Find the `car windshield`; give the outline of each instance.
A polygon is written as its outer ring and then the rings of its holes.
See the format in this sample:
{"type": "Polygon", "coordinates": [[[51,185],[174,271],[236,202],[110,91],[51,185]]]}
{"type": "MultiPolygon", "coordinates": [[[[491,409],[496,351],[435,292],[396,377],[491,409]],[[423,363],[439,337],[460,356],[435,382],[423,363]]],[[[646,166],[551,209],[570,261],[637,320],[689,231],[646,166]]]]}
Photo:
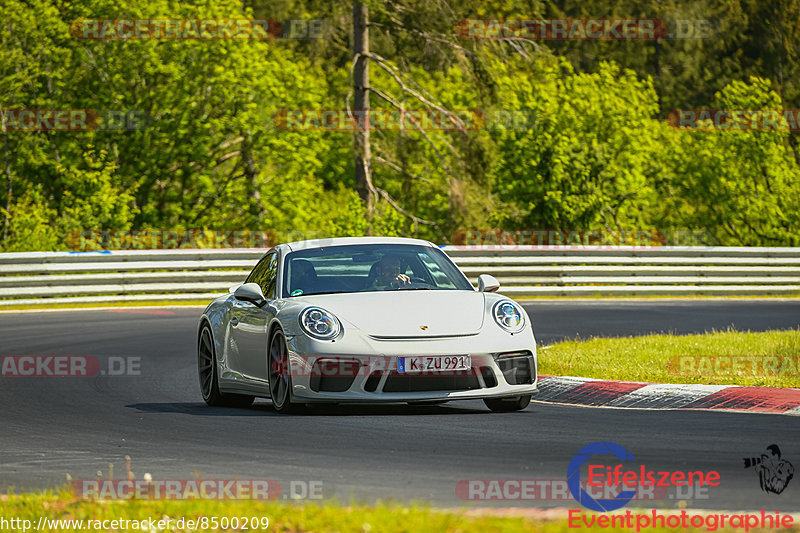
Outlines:
{"type": "Polygon", "coordinates": [[[395,244],[371,244],[322,247],[292,252],[287,255],[284,263],[283,288],[284,297],[318,294],[403,290],[474,290],[471,284],[445,254],[437,248],[417,245],[395,244]]]}

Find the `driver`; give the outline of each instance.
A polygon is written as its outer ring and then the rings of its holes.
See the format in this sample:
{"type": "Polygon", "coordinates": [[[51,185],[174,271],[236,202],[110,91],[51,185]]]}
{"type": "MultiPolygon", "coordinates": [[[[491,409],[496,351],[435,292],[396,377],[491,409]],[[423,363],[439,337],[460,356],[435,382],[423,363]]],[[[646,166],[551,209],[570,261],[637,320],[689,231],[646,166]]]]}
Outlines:
{"type": "Polygon", "coordinates": [[[383,257],[379,262],[375,264],[375,276],[368,288],[371,289],[386,289],[411,284],[411,278],[402,272],[401,259],[397,256],[389,255],[383,257]]]}

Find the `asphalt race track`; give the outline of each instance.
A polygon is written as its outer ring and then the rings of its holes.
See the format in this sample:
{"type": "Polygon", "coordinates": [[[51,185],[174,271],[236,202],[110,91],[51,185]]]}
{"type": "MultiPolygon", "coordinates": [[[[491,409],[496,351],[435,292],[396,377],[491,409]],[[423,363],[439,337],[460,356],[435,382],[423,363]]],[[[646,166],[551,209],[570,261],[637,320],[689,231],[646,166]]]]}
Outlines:
{"type": "MultiPolygon", "coordinates": [[[[129,455],[137,479],[149,472],[155,479],[212,479],[253,478],[278,480],[284,489],[280,497],[290,496],[289,485],[302,488],[303,482],[322,481],[322,495],[343,501],[418,500],[445,506],[577,507],[575,500],[468,502],[457,497],[455,488],[460,479],[565,479],[568,462],[580,448],[594,441],[611,441],[625,446],[649,470],[719,470],[723,482],[698,496],[669,494],[658,506],[674,507],[679,499],[689,500],[689,508],[800,511],[800,416],[691,411],[650,411],[588,408],[535,403],[520,413],[492,414],[478,401],[432,406],[359,406],[318,408],[298,416],[275,415],[268,401],[260,400],[250,409],[207,408],[201,399],[197,382],[195,344],[197,307],[153,310],[0,313],[0,355],[87,355],[96,357],[104,368],[109,358],[134,358],[133,375],[72,378],[0,378],[0,488],[33,489],[64,485],[68,473],[75,479],[93,479],[112,462],[118,475],[124,471],[124,456],[129,455]],[[742,458],[760,456],[774,442],[798,471],[782,495],[762,493],[755,470],[743,468],[742,458]]],[[[532,316],[538,341],[544,344],[566,337],[639,334],[662,331],[685,333],[728,328],[757,330],[800,327],[800,301],[763,300],[655,302],[541,301],[525,304],[532,316]]]]}
{"type": "Polygon", "coordinates": [[[731,328],[739,330],[762,331],[773,329],[791,329],[800,326],[800,301],[784,300],[673,300],[669,301],[619,300],[612,302],[604,300],[565,301],[549,300],[529,303],[524,306],[532,318],[537,342],[543,345],[567,338],[587,338],[593,336],[619,336],[658,333],[691,334],[715,330],[719,331],[731,328]]]}

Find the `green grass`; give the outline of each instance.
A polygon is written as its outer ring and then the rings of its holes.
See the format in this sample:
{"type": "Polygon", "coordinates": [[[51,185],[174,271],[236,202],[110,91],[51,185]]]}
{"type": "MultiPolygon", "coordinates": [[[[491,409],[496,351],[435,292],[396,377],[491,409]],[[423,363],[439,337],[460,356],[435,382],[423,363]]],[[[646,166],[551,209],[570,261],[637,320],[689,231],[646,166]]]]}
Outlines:
{"type": "Polygon", "coordinates": [[[752,332],[725,331],[694,335],[654,335],[614,338],[596,338],[580,341],[572,340],[539,349],[539,372],[543,374],[664,383],[693,383],[780,387],[800,387],[800,330],[752,332]]]}
{"type": "MultiPolygon", "coordinates": [[[[335,502],[315,504],[251,501],[149,501],[101,502],[74,499],[67,490],[56,493],[52,492],[25,494],[0,500],[0,517],[16,517],[31,520],[35,525],[42,515],[52,519],[82,519],[86,520],[125,519],[134,520],[172,518],[174,522],[182,517],[195,520],[202,517],[267,517],[269,521],[268,529],[248,529],[250,531],[291,532],[295,533],[314,532],[422,532],[499,533],[541,530],[543,522],[521,517],[489,515],[485,516],[469,516],[465,512],[436,510],[424,505],[405,506],[390,504],[343,506],[335,502]]],[[[567,531],[566,523],[562,526],[558,522],[553,524],[552,531],[567,531]]],[[[226,529],[209,527],[204,531],[226,531],[226,529]]],[[[49,531],[73,531],[68,528],[49,531]]]]}
{"type": "MultiPolygon", "coordinates": [[[[66,490],[0,496],[0,517],[6,520],[13,518],[32,521],[31,531],[35,529],[41,515],[48,519],[77,520],[157,520],[172,519],[172,528],[145,531],[262,531],[293,533],[329,532],[390,533],[402,532],[493,533],[527,532],[562,533],[576,530],[576,526],[570,529],[565,509],[558,512],[544,511],[528,508],[520,511],[499,509],[459,510],[441,510],[422,504],[402,505],[391,503],[379,503],[375,505],[344,505],[334,502],[314,504],[250,501],[147,501],[135,500],[123,502],[107,501],[77,500],[66,490]],[[212,518],[255,517],[269,519],[268,528],[228,529],[209,527],[176,529],[175,524],[178,519],[197,520],[203,517],[212,518]]],[[[141,531],[137,526],[107,528],[102,531],[141,531]]],[[[46,531],[79,531],[74,527],[55,527],[51,524],[46,531]]],[[[582,526],[578,531],[609,531],[603,528],[582,526]]],[[[588,520],[597,515],[586,511],[583,515],[588,520]]],[[[715,531],[734,531],[726,526],[715,531]]],[[[782,531],[800,531],[797,526],[782,531]]],[[[12,527],[7,530],[22,531],[21,527],[12,527]]],[[[668,528],[660,531],[687,531],[668,528]]],[[[641,514],[648,514],[647,510],[640,509],[641,514]]]]}

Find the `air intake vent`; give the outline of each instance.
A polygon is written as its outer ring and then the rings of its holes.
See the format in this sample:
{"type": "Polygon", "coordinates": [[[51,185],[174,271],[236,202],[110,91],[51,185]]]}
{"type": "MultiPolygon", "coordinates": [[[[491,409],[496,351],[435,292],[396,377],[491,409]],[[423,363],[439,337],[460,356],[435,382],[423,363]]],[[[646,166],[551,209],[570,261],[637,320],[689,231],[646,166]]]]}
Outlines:
{"type": "Polygon", "coordinates": [[[359,361],[355,359],[317,359],[313,366],[310,377],[310,388],[316,392],[344,392],[348,390],[354,381],[359,372],[361,365],[359,361]]]}
{"type": "Polygon", "coordinates": [[[491,367],[483,367],[480,368],[482,376],[484,380],[485,385],[487,388],[491,388],[497,386],[498,382],[494,372],[491,367]]]}
{"type": "Polygon", "coordinates": [[[513,385],[532,384],[534,380],[532,365],[532,354],[529,351],[513,352],[497,354],[497,363],[500,368],[504,378],[509,385],[513,385]]]}

